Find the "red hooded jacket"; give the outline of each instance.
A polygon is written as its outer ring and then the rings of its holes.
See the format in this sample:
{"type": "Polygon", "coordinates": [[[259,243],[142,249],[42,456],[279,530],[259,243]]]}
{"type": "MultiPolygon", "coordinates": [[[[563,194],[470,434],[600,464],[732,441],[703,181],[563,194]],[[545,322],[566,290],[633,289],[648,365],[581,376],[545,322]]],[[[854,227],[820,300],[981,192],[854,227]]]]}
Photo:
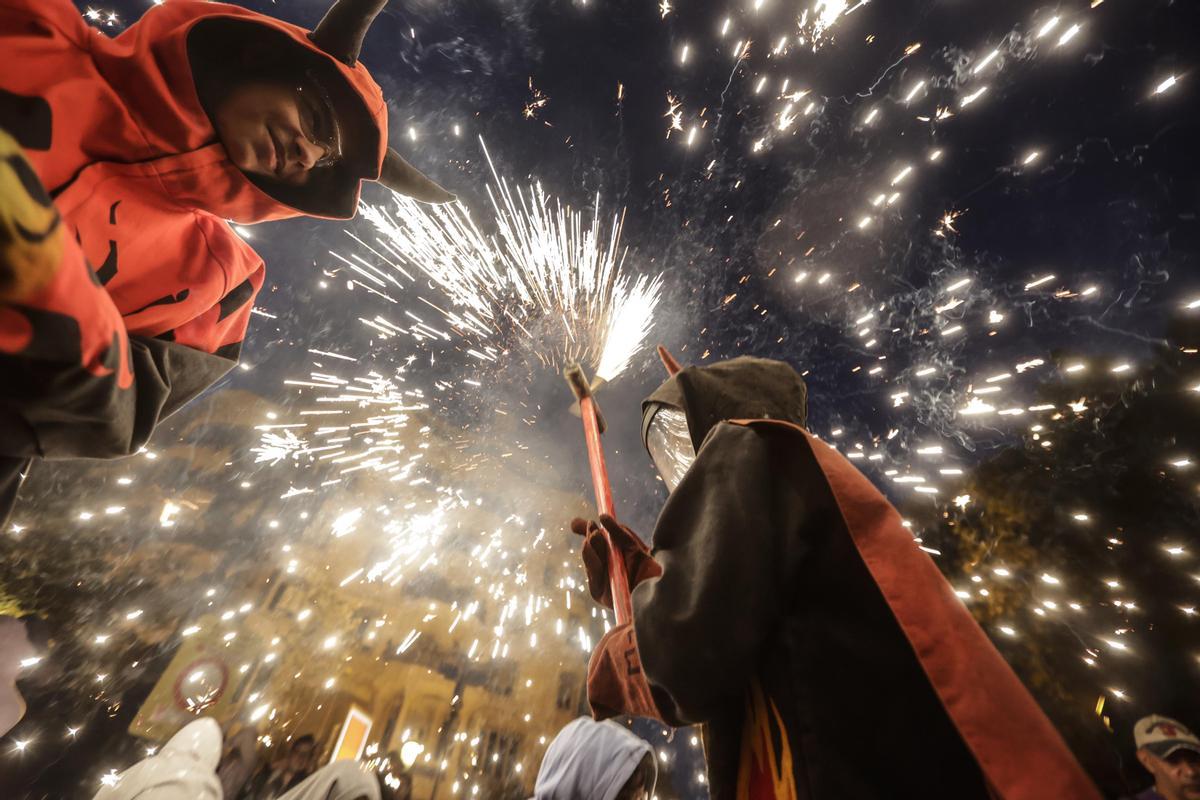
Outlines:
{"type": "MultiPolygon", "coordinates": [[[[14,138],[61,216],[62,234],[44,239],[46,261],[34,290],[0,304],[0,378],[7,388],[0,400],[0,458],[111,457],[133,452],[145,442],[157,421],[209,386],[236,363],[254,300],[264,281],[263,260],[234,231],[228,222],[251,223],[300,216],[351,217],[362,178],[377,178],[387,147],[386,107],[380,90],[361,63],[351,67],[319,51],[301,28],[235,6],[191,0],[168,0],[113,39],[88,26],[68,0],[3,0],[0,9],[0,115],[0,150],[12,151],[14,138]],[[333,66],[361,101],[363,119],[373,120],[374,151],[368,150],[361,173],[344,182],[336,209],[325,200],[287,205],[258,187],[230,161],[202,105],[193,70],[196,29],[219,19],[264,27],[252,33],[254,43],[267,39],[333,66]]],[[[0,203],[0,223],[20,218],[22,201],[35,210],[37,201],[9,191],[0,203]]],[[[4,152],[0,168],[21,171],[19,152],[4,152]]]]}

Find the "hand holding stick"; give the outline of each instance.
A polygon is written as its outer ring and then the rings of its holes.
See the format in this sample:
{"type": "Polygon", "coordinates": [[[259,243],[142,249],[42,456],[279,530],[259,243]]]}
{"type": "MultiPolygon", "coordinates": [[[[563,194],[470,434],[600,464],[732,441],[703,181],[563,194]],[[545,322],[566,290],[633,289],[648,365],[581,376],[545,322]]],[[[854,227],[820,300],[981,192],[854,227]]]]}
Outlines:
{"type": "MultiPolygon", "coordinates": [[[[589,384],[580,366],[576,364],[564,371],[564,375],[579,404],[596,502],[600,514],[615,517],[611,488],[608,477],[603,448],[600,438],[605,429],[604,421],[589,384]]],[[[601,526],[610,554],[608,561],[609,578],[617,625],[632,621],[632,610],[629,586],[623,559],[619,557],[610,536],[601,526]]]]}

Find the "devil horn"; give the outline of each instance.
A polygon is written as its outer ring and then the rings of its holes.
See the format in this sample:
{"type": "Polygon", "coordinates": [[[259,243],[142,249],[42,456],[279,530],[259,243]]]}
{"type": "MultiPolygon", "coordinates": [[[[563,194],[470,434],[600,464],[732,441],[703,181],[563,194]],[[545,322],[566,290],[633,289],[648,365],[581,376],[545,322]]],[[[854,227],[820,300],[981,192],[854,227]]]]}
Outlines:
{"type": "Polygon", "coordinates": [[[337,0],[309,35],[310,40],[326,53],[352,67],[356,64],[367,31],[375,18],[386,4],[388,0],[337,0]]]}
{"type": "Polygon", "coordinates": [[[671,355],[663,345],[657,345],[657,352],[663,364],[667,371],[669,376],[673,376],[681,370],[681,367],[677,360],[671,355]]]}
{"type": "Polygon", "coordinates": [[[385,157],[378,182],[390,189],[425,203],[440,204],[454,201],[456,196],[442,187],[415,168],[393,149],[389,148],[385,157]]]}

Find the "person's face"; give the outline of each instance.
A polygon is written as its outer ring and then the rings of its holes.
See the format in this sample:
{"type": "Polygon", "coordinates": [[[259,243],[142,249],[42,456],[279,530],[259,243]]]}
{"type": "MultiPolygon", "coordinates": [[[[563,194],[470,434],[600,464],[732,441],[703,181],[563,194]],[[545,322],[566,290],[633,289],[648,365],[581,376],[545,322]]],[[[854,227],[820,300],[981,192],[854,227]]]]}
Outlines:
{"type": "Polygon", "coordinates": [[[307,767],[313,750],[313,745],[306,743],[301,743],[294,746],[290,752],[288,762],[288,768],[294,771],[298,771],[307,767]]]}
{"type": "Polygon", "coordinates": [[[299,80],[294,87],[279,83],[251,82],[237,86],[226,96],[217,109],[214,120],[217,134],[234,164],[244,172],[267,177],[292,185],[304,185],[314,168],[325,166],[340,157],[340,137],[335,114],[327,97],[311,82],[299,80]]]}
{"type": "Polygon", "coordinates": [[[1138,760],[1154,776],[1156,789],[1167,800],[1200,800],[1200,754],[1190,750],[1177,750],[1166,758],[1161,758],[1146,750],[1142,749],[1137,751],[1138,760]]]}
{"type": "Polygon", "coordinates": [[[638,779],[625,785],[617,796],[616,800],[649,800],[650,797],[648,789],[642,780],[638,779]]]}
{"type": "Polygon", "coordinates": [[[655,776],[653,760],[651,754],[646,754],[633,773],[623,786],[617,795],[616,800],[649,800],[655,783],[655,776]]]}

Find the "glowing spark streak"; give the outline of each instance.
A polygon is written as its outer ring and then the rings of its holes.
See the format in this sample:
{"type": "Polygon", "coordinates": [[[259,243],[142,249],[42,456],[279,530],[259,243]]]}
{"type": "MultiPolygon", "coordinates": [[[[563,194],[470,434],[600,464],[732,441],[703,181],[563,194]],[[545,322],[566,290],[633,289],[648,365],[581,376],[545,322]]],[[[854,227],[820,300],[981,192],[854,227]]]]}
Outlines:
{"type": "Polygon", "coordinates": [[[982,87],[962,98],[960,102],[960,108],[965,108],[984,94],[989,89],[986,86],[982,87]]]}
{"type": "Polygon", "coordinates": [[[988,404],[977,397],[973,397],[968,404],[968,405],[959,410],[962,415],[979,415],[989,413],[995,411],[995,407],[988,404]]]}
{"type": "Polygon", "coordinates": [[[1156,86],[1152,94],[1157,95],[1161,94],[1176,85],[1177,79],[1175,75],[1170,75],[1156,86]]]}
{"type": "Polygon", "coordinates": [[[308,352],[315,354],[334,358],[357,363],[358,359],[353,357],[316,349],[310,348],[308,352]]]}
{"type": "Polygon", "coordinates": [[[790,129],[798,116],[792,112],[793,104],[789,102],[780,113],[779,116],[777,126],[780,131],[786,131],[790,129]]]}
{"type": "MultiPolygon", "coordinates": [[[[392,268],[398,271],[411,281],[416,279],[411,274],[400,265],[380,253],[351,231],[346,231],[348,236],[381,260],[388,264],[392,268]]],[[[379,273],[383,276],[387,273],[379,273]]],[[[396,281],[397,286],[401,285],[396,281]]],[[[365,263],[360,260],[359,258],[360,263],[365,263]]]]}
{"type": "Polygon", "coordinates": [[[972,74],[977,74],[987,67],[1000,53],[1000,49],[994,49],[975,66],[972,70],[972,74]]]}
{"type": "Polygon", "coordinates": [[[1040,39],[1046,36],[1056,28],[1060,21],[1060,17],[1054,16],[1045,23],[1037,32],[1036,37],[1040,39]]]}
{"type": "Polygon", "coordinates": [[[1064,32],[1059,39],[1056,46],[1062,46],[1064,45],[1074,38],[1081,28],[1080,24],[1074,24],[1064,32]]]}
{"type": "Polygon", "coordinates": [[[331,532],[336,538],[341,538],[353,532],[362,516],[362,509],[353,509],[339,515],[334,521],[332,525],[331,532]]]}
{"type": "Polygon", "coordinates": [[[413,629],[402,642],[399,646],[396,651],[397,654],[401,654],[407,651],[417,640],[421,636],[421,632],[413,629]]]}

